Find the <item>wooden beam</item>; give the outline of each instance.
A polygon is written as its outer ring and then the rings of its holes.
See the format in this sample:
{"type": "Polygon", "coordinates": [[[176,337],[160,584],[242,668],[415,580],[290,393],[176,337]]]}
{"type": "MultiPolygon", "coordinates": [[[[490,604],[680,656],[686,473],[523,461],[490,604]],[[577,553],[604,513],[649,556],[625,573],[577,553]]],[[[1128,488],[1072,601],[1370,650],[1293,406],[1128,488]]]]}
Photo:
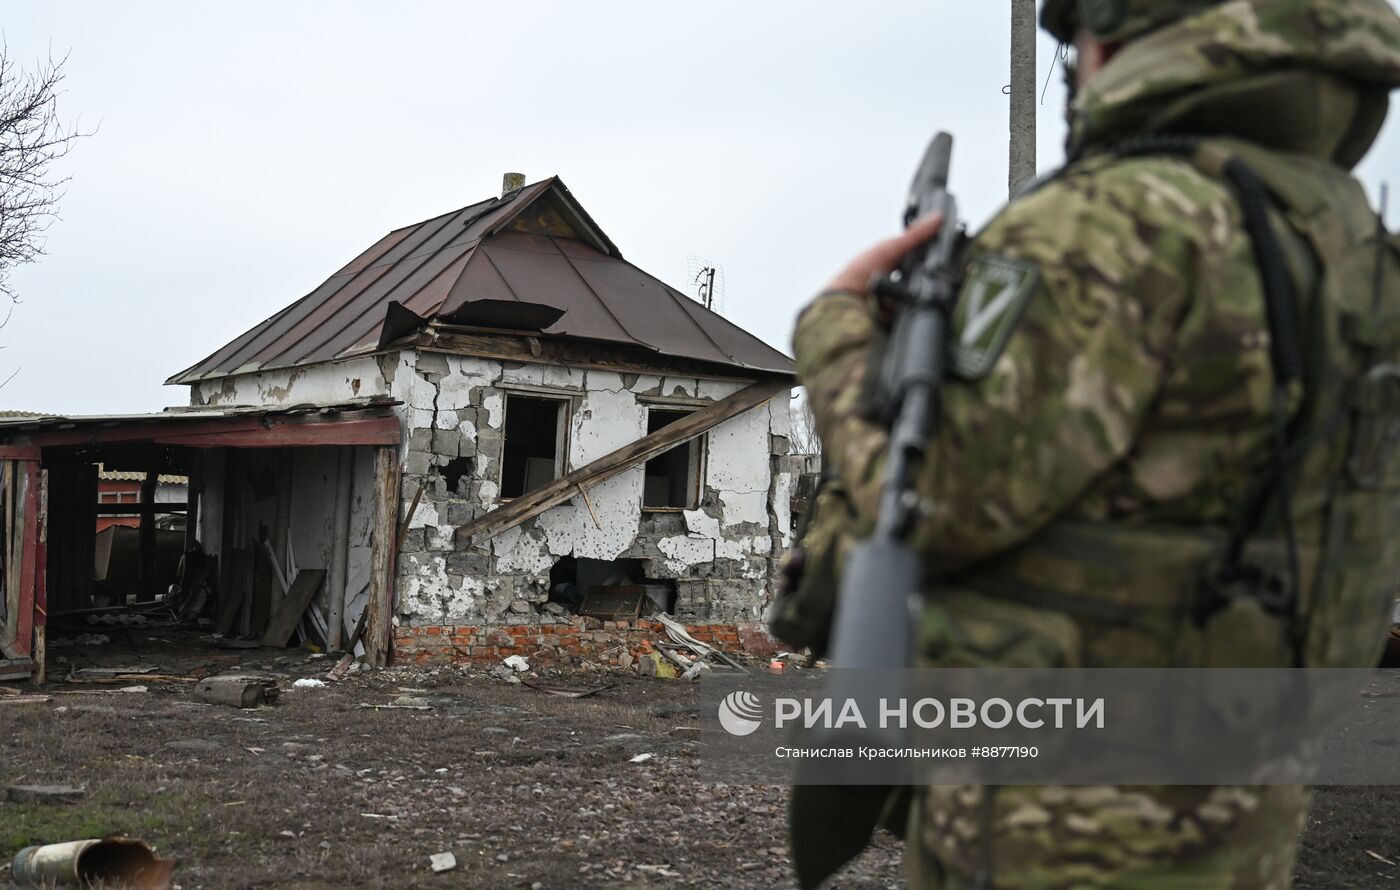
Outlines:
{"type": "Polygon", "coordinates": [[[401,440],[399,419],[391,414],[386,416],[339,418],[335,415],[307,415],[303,417],[272,417],[264,416],[168,419],[162,422],[140,421],[113,422],[109,425],[95,425],[48,431],[40,429],[23,433],[28,448],[123,442],[144,442],[191,447],[232,447],[253,448],[310,445],[376,445],[397,444],[401,440]]]}
{"type": "Polygon", "coordinates": [[[397,548],[397,527],[399,503],[400,473],[397,447],[380,447],[375,452],[374,495],[375,520],[373,527],[371,557],[370,593],[367,605],[368,615],[365,638],[366,658],[371,665],[382,666],[388,661],[392,639],[392,617],[395,580],[395,555],[397,548]]]}
{"type": "Polygon", "coordinates": [[[776,395],[790,390],[792,383],[767,381],[754,384],[602,457],[560,478],[470,522],[457,530],[455,540],[459,547],[473,546],[478,538],[487,539],[537,516],[573,496],[577,491],[600,483],[707,432],[722,423],[764,404],[776,395]]]}
{"type": "Polygon", "coordinates": [[[292,447],[375,445],[398,444],[401,437],[398,419],[391,417],[368,421],[349,421],[278,425],[265,430],[180,434],[174,431],[159,434],[152,440],[159,444],[201,448],[215,447],[266,448],[292,447]]]}
{"type": "Polygon", "coordinates": [[[185,502],[122,503],[100,502],[95,505],[94,510],[97,515],[131,515],[136,516],[185,513],[189,508],[189,504],[185,502]]]}

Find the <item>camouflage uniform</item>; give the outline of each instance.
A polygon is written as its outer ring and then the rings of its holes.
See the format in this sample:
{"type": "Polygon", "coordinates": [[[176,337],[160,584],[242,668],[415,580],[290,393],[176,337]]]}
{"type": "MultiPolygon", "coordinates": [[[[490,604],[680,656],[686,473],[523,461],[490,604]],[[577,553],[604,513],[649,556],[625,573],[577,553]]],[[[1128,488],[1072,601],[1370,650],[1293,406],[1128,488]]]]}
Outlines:
{"type": "MultiPolygon", "coordinates": [[[[1384,0],[1237,0],[1225,3],[1080,0],[1085,25],[1109,38],[1132,37],[1085,86],[1071,107],[1071,163],[1053,179],[1010,204],[975,240],[954,329],[954,358],[961,375],[946,386],[942,430],[919,481],[932,509],[916,535],[932,583],[921,640],[924,664],[963,666],[1363,666],[1376,663],[1400,567],[1392,541],[1400,532],[1399,379],[1389,369],[1400,357],[1400,244],[1382,232],[1350,170],[1374,141],[1400,77],[1400,19],[1384,0]],[[1295,613],[1280,618],[1249,599],[1201,615],[1196,609],[1199,581],[1270,468],[1276,396],[1259,262],[1243,223],[1240,197],[1221,173],[1230,157],[1247,161],[1269,189],[1270,215],[1298,296],[1306,374],[1282,392],[1303,456],[1290,465],[1299,585],[1295,613]],[[1121,143],[1152,132],[1208,135],[1190,156],[1116,153],[1121,143]]],[[[915,886],[949,888],[1285,888],[1308,799],[1299,788],[931,788],[914,795],[908,841],[915,886]]],[[[805,310],[795,332],[797,367],[813,408],[841,506],[813,531],[833,562],[872,525],[887,437],[866,409],[885,333],[863,294],[826,293],[805,310]]],[[[1263,564],[1282,559],[1276,502],[1249,547],[1263,564]]]]}

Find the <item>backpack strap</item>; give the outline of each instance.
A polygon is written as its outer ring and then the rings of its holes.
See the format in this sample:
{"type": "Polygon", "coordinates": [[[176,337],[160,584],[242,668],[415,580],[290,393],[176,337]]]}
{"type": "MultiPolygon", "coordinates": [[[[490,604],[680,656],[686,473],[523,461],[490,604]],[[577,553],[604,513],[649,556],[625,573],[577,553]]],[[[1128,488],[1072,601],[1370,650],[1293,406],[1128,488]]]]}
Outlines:
{"type": "MultiPolygon", "coordinates": [[[[1129,141],[1114,152],[1120,159],[1164,155],[1186,159],[1210,178],[1226,180],[1237,196],[1261,280],[1270,339],[1270,359],[1273,378],[1272,418],[1273,464],[1247,502],[1233,528],[1221,559],[1208,570],[1194,617],[1199,625],[1238,598],[1253,598],[1269,613],[1296,621],[1301,575],[1292,512],[1292,468],[1307,448],[1294,441],[1289,407],[1295,382],[1307,392],[1300,333],[1298,292],[1281,239],[1270,216],[1271,200],[1266,185],[1250,165],[1224,147],[1193,136],[1157,135],[1129,141]],[[1245,546],[1259,531],[1273,501],[1277,503],[1286,548],[1287,578],[1244,559],[1245,546]]],[[[1301,633],[1295,625],[1292,635],[1301,659],[1301,633]]]]}

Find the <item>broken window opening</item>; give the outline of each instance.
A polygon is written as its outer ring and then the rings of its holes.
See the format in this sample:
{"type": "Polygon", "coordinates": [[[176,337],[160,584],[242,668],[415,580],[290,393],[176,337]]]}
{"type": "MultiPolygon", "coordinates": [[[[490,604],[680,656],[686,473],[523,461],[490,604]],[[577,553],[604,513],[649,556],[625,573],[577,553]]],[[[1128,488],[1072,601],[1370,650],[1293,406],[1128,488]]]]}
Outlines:
{"type": "Polygon", "coordinates": [[[602,560],[565,556],[556,562],[550,572],[550,602],[561,604],[576,614],[608,620],[631,620],[660,612],[671,613],[674,608],[677,594],[675,580],[647,578],[647,560],[633,559],[602,560]]]}
{"type": "Polygon", "coordinates": [[[449,496],[465,497],[468,493],[461,488],[461,481],[473,475],[475,463],[472,457],[459,457],[450,460],[444,465],[436,468],[436,472],[444,479],[449,496]]]}
{"type": "MultiPolygon", "coordinates": [[[[699,502],[702,443],[705,437],[700,436],[674,448],[646,462],[644,473],[643,508],[653,510],[695,509],[699,502]]],[[[652,434],[686,417],[691,411],[657,408],[648,408],[647,433],[652,434]]]]}
{"type": "Polygon", "coordinates": [[[524,396],[511,393],[506,396],[504,441],[499,495],[506,499],[519,497],[560,477],[563,473],[563,459],[565,452],[565,400],[524,396]]]}

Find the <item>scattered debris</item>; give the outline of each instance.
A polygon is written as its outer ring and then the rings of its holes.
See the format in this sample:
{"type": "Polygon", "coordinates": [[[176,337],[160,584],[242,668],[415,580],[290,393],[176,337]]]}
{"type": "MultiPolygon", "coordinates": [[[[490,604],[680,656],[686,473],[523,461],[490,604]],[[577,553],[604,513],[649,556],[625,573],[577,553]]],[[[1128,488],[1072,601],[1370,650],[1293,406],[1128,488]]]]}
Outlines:
{"type": "Polygon", "coordinates": [[[105,886],[118,886],[132,890],[171,890],[176,860],[158,857],[149,845],[140,840],[117,836],[107,838],[77,841],[24,848],[14,858],[11,870],[13,880],[20,886],[70,886],[74,887],[105,886]]]}
{"type": "Polygon", "coordinates": [[[453,870],[457,867],[457,861],[454,854],[450,852],[444,852],[430,855],[430,864],[431,870],[435,873],[442,873],[453,870]]]}
{"type": "Polygon", "coordinates": [[[530,666],[528,661],[524,656],[518,655],[513,655],[503,659],[503,664],[517,672],[522,673],[530,670],[530,666]]]}
{"type": "Polygon", "coordinates": [[[327,672],[326,679],[334,682],[342,680],[350,673],[354,665],[354,656],[347,653],[327,672]]]}
{"type": "Polygon", "coordinates": [[[136,680],[148,682],[195,682],[199,678],[155,673],[156,667],[136,667],[104,668],[90,667],[72,671],[64,680],[69,683],[118,683],[136,680]]]}
{"type": "Polygon", "coordinates": [[[584,690],[576,690],[559,687],[550,686],[522,679],[522,684],[529,688],[549,694],[563,697],[576,698],[586,698],[615,687],[611,684],[584,690]]]}
{"type": "Polygon", "coordinates": [[[675,871],[668,865],[654,865],[640,864],[632,867],[637,871],[647,874],[652,874],[660,877],[673,878],[677,878],[682,877],[681,873],[675,871]]]}
{"type": "Polygon", "coordinates": [[[1374,859],[1390,866],[1395,866],[1397,863],[1389,859],[1374,851],[1368,849],[1365,852],[1374,859]]]}
{"type": "Polygon", "coordinates": [[[651,616],[650,620],[658,622],[666,628],[667,635],[676,643],[684,646],[702,657],[708,657],[712,656],[724,662],[731,667],[745,674],[750,673],[743,665],[720,650],[697,640],[691,636],[684,626],[665,614],[658,613],[651,616]]]}
{"type": "Polygon", "coordinates": [[[647,762],[656,756],[652,753],[641,753],[629,759],[629,763],[637,764],[647,762]]]}
{"type": "Polygon", "coordinates": [[[357,707],[366,709],[383,710],[402,710],[429,711],[434,709],[421,698],[401,697],[389,703],[359,703],[357,707]]]}
{"type": "Polygon", "coordinates": [[[104,634],[83,634],[72,638],[72,643],[76,645],[85,646],[97,646],[104,645],[110,642],[110,637],[104,634]]]}
{"type": "Polygon", "coordinates": [[[62,803],[73,803],[81,800],[85,795],[85,789],[58,785],[11,785],[6,790],[6,799],[13,803],[39,803],[43,804],[62,803]]]}
{"type": "Polygon", "coordinates": [[[676,668],[667,658],[656,651],[642,656],[638,663],[641,675],[665,679],[675,679],[678,675],[676,668]]]}
{"type": "Polygon", "coordinates": [[[149,692],[149,687],[142,685],[133,685],[112,689],[91,689],[69,690],[55,690],[51,695],[105,695],[128,694],[143,694],[149,692]]]}
{"type": "Polygon", "coordinates": [[[305,688],[318,688],[325,687],[327,684],[322,680],[314,678],[301,678],[294,681],[292,687],[301,689],[305,688]]]}
{"type": "Polygon", "coordinates": [[[52,701],[52,696],[46,695],[19,695],[11,697],[9,696],[4,697],[0,697],[0,706],[9,705],[38,704],[52,701]]]}
{"type": "Polygon", "coordinates": [[[204,702],[242,708],[255,708],[262,704],[271,704],[277,700],[279,691],[275,680],[260,678],[233,676],[216,676],[199,681],[194,690],[195,697],[204,702]]]}

